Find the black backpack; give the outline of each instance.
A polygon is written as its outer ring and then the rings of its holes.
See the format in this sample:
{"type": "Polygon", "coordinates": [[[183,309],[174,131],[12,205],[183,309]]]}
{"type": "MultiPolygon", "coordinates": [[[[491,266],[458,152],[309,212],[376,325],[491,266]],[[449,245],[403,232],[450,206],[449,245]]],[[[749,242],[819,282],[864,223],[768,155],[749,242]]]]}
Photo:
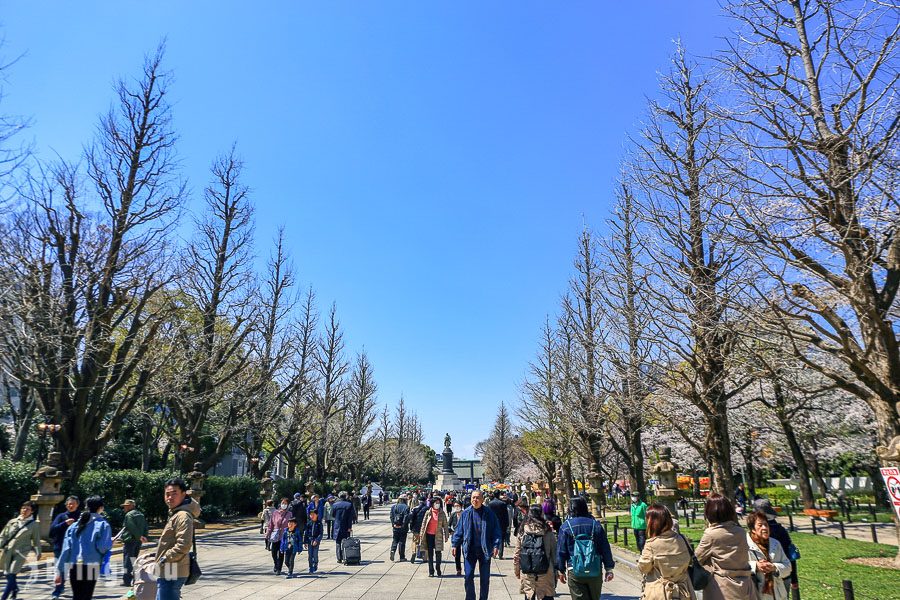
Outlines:
{"type": "Polygon", "coordinates": [[[521,572],[526,574],[539,575],[545,574],[549,569],[550,565],[544,549],[543,534],[525,533],[522,540],[519,560],[521,572]]]}

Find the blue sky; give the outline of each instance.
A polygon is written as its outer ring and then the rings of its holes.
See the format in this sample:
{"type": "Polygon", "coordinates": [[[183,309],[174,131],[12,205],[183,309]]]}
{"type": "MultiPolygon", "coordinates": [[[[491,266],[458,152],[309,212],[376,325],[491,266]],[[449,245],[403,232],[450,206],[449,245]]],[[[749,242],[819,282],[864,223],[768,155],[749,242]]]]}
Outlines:
{"type": "Polygon", "coordinates": [[[5,2],[0,18],[7,57],[24,54],[8,73],[2,110],[32,118],[30,132],[40,157],[76,157],[112,99],[111,84],[119,76],[137,76],[143,55],[167,38],[166,66],[176,74],[171,92],[180,152],[195,204],[206,182],[210,160],[236,140],[257,207],[257,252],[264,258],[277,228],[284,225],[301,283],[315,287],[322,311],[335,301],[352,351],[364,346],[374,364],[382,401],[393,405],[402,393],[424,421],[427,444],[440,449],[445,431],[452,434],[457,455],[471,456],[475,443],[487,436],[500,400],[514,405],[545,314],[554,312],[566,283],[582,224],[602,230],[627,133],[634,131],[679,36],[692,54],[712,55],[730,26],[713,2],[640,2],[263,2],[5,2]]]}

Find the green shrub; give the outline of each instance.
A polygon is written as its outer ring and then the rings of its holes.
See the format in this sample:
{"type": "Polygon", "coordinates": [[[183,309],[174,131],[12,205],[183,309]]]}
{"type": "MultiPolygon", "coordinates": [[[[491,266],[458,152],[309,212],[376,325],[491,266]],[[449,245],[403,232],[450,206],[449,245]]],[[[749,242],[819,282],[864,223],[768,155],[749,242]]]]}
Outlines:
{"type": "Polygon", "coordinates": [[[285,478],[276,480],[274,486],[274,496],[273,501],[276,506],[281,498],[288,498],[290,502],[293,498],[293,495],[298,492],[304,493],[305,489],[302,478],[285,478]]]}
{"type": "Polygon", "coordinates": [[[799,499],[800,495],[798,491],[794,490],[789,490],[783,487],[778,486],[774,487],[757,488],[756,493],[761,496],[767,498],[776,506],[784,506],[788,504],[793,500],[799,499]]]}
{"type": "Polygon", "coordinates": [[[29,465],[21,463],[15,463],[5,459],[0,461],[0,488],[3,492],[0,496],[0,527],[19,512],[20,505],[37,492],[38,486],[37,480],[33,478],[34,469],[29,465]]]}
{"type": "Polygon", "coordinates": [[[204,504],[201,508],[201,513],[200,517],[204,522],[211,523],[218,523],[222,518],[222,514],[223,512],[221,508],[212,504],[204,504]]]}
{"type": "Polygon", "coordinates": [[[234,477],[210,476],[205,483],[205,493],[202,500],[203,504],[213,504],[223,512],[224,516],[255,515],[261,510],[261,498],[259,481],[251,477],[234,477]]]}
{"type": "Polygon", "coordinates": [[[98,495],[104,498],[107,511],[119,507],[126,498],[134,499],[138,507],[150,523],[161,523],[167,518],[168,510],[163,501],[164,485],[165,481],[172,477],[179,476],[176,472],[160,471],[143,472],[139,470],[119,470],[117,471],[87,471],[82,475],[77,484],[71,487],[70,492],[76,494],[83,500],[92,495],[98,495]]]}

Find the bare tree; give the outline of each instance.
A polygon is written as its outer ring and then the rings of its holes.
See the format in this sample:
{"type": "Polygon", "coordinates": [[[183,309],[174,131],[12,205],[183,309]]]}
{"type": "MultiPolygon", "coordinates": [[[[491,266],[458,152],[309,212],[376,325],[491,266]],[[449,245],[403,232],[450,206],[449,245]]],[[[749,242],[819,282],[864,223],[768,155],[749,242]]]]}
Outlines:
{"type": "Polygon", "coordinates": [[[202,463],[202,470],[211,469],[231,447],[232,435],[247,408],[244,399],[264,381],[258,364],[250,373],[252,355],[249,349],[249,338],[257,326],[258,306],[253,300],[252,246],[253,242],[253,212],[248,189],[241,179],[243,164],[233,146],[229,152],[216,158],[211,166],[212,180],[205,190],[206,212],[196,223],[196,231],[186,254],[184,268],[186,274],[183,292],[187,299],[181,319],[180,346],[183,350],[183,366],[180,396],[169,406],[178,425],[178,447],[182,469],[190,470],[196,460],[202,463]],[[212,451],[201,454],[202,444],[210,437],[215,441],[212,451]]]}
{"type": "Polygon", "coordinates": [[[522,449],[518,439],[515,435],[509,412],[504,402],[501,402],[490,436],[476,447],[476,453],[481,453],[486,477],[499,482],[507,481],[512,471],[522,463],[522,449]]]}
{"type": "Polygon", "coordinates": [[[867,403],[875,413],[879,442],[886,447],[900,434],[900,357],[895,326],[897,289],[900,285],[900,213],[897,202],[898,176],[898,45],[900,26],[895,5],[834,0],[731,1],[726,8],[743,28],[723,59],[741,93],[745,110],[735,118],[739,138],[747,154],[750,188],[737,207],[748,245],[768,274],[773,285],[760,290],[776,317],[767,323],[790,340],[793,357],[867,403]],[[824,358],[839,359],[846,368],[834,369],[824,358]],[[811,345],[820,351],[806,352],[811,345]]]}
{"type": "MultiPolygon", "coordinates": [[[[716,490],[731,497],[734,486],[728,421],[728,400],[747,383],[730,387],[730,358],[735,342],[729,311],[739,304],[743,284],[742,259],[736,246],[727,244],[728,220],[726,198],[735,191],[727,166],[731,156],[714,103],[712,81],[690,62],[684,50],[678,45],[670,72],[661,77],[662,100],[650,102],[650,115],[639,140],[635,141],[635,158],[630,166],[637,208],[654,242],[649,254],[652,259],[652,303],[657,316],[653,323],[656,335],[672,366],[660,382],[697,407],[706,427],[701,448],[712,464],[716,490]]],[[[672,427],[681,427],[678,416],[673,414],[672,427]]]]}
{"type": "Polygon", "coordinates": [[[342,401],[347,383],[346,376],[350,368],[344,354],[344,335],[337,317],[336,305],[332,304],[325,325],[325,330],[318,340],[316,352],[314,356],[314,367],[318,373],[319,387],[315,393],[312,405],[315,421],[312,427],[312,442],[315,454],[315,476],[318,481],[324,481],[328,467],[329,450],[336,449],[334,432],[336,423],[342,409],[342,401]]]}
{"type": "Polygon", "coordinates": [[[600,347],[603,343],[602,318],[602,308],[603,304],[601,274],[597,252],[597,243],[592,233],[586,228],[579,237],[578,253],[574,262],[575,273],[570,282],[568,294],[563,298],[562,309],[565,321],[571,332],[574,343],[566,347],[565,375],[572,402],[568,407],[573,429],[585,448],[592,470],[599,474],[603,470],[604,449],[604,429],[605,413],[602,409],[604,395],[600,385],[600,347]]]}
{"type": "Polygon", "coordinates": [[[376,454],[376,467],[382,482],[386,481],[391,468],[391,460],[392,452],[391,443],[395,433],[391,420],[389,408],[386,404],[378,414],[377,428],[375,435],[375,441],[377,445],[376,454]]]}
{"type": "Polygon", "coordinates": [[[344,420],[346,424],[345,434],[340,441],[354,480],[358,480],[362,475],[363,468],[370,463],[372,457],[369,452],[371,448],[367,443],[370,430],[377,417],[376,406],[377,385],[374,379],[373,368],[366,353],[363,351],[358,353],[350,376],[350,381],[345,393],[344,420]]]}
{"type": "Polygon", "coordinates": [[[614,217],[609,222],[611,236],[601,241],[604,259],[601,264],[602,311],[606,337],[599,350],[605,367],[602,378],[607,397],[609,441],[627,466],[631,481],[631,489],[646,493],[645,463],[642,436],[647,417],[647,399],[651,389],[652,363],[657,349],[652,331],[654,318],[650,303],[649,276],[646,270],[647,255],[640,231],[632,195],[626,186],[621,187],[614,217]]]}
{"type": "Polygon", "coordinates": [[[175,141],[167,98],[168,75],[161,68],[163,49],[145,61],[141,78],[132,84],[121,81],[116,87],[118,103],[100,120],[96,139],[85,151],[86,174],[62,162],[46,172],[24,192],[27,205],[17,216],[18,238],[22,243],[4,255],[4,262],[15,267],[12,304],[20,308],[15,313],[18,348],[32,347],[34,362],[20,362],[23,371],[12,374],[17,381],[32,388],[45,419],[62,425],[56,441],[66,467],[76,482],[92,457],[111,441],[143,393],[151,373],[140,364],[168,313],[167,303],[156,301],[171,279],[171,270],[167,268],[169,228],[185,194],[176,172],[175,141]],[[102,206],[102,214],[93,216],[87,206],[102,206]]]}

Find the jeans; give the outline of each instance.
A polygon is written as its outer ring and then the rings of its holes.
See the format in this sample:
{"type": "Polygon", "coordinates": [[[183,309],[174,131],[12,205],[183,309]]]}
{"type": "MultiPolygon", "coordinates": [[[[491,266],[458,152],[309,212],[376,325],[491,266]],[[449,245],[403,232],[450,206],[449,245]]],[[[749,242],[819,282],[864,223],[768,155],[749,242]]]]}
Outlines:
{"type": "Polygon", "coordinates": [[[436,536],[435,534],[426,534],[426,548],[428,561],[429,571],[430,574],[434,574],[435,570],[435,562],[436,564],[436,570],[439,577],[441,574],[442,552],[435,550],[436,536]]]}
{"type": "Polygon", "coordinates": [[[272,554],[274,572],[281,574],[284,561],[284,553],[280,551],[280,544],[273,541],[271,545],[271,556],[272,554]]]}
{"type": "Polygon", "coordinates": [[[633,530],[638,551],[639,555],[643,549],[646,542],[646,529],[635,529],[633,530]]]}
{"type": "Polygon", "coordinates": [[[158,586],[156,600],[180,600],[181,596],[181,590],[188,578],[179,578],[174,580],[162,579],[158,579],[157,582],[158,586]]]}
{"type": "Polygon", "coordinates": [[[398,546],[399,548],[400,560],[405,560],[405,553],[407,534],[407,529],[404,527],[395,527],[393,530],[393,534],[391,548],[391,552],[390,550],[392,561],[398,546]]]}
{"type": "Polygon", "coordinates": [[[284,559],[284,563],[288,570],[288,574],[291,575],[293,574],[295,560],[297,552],[288,551],[283,554],[284,559]]]}
{"type": "Polygon", "coordinates": [[[310,544],[308,550],[308,556],[309,572],[314,573],[317,571],[319,558],[318,556],[320,547],[310,544]]]}
{"type": "Polygon", "coordinates": [[[572,575],[571,569],[567,575],[567,582],[572,600],[599,600],[601,596],[603,580],[603,576],[587,578],[578,578],[572,575]]]}
{"type": "Polygon", "coordinates": [[[369,507],[364,507],[363,509],[364,519],[367,520],[369,519],[369,515],[370,509],[369,507]]]}
{"type": "Polygon", "coordinates": [[[326,535],[328,539],[331,539],[333,535],[333,525],[334,521],[332,520],[326,520],[327,531],[326,535]]]}
{"type": "Polygon", "coordinates": [[[125,542],[123,550],[123,565],[124,569],[123,582],[125,586],[131,586],[133,582],[134,560],[138,555],[142,544],[139,539],[135,541],[125,542]]]}
{"type": "Polygon", "coordinates": [[[2,600],[7,600],[10,596],[18,593],[19,589],[17,582],[17,574],[5,574],[6,584],[2,596],[2,600]]]}
{"type": "Polygon", "coordinates": [[[476,600],[474,580],[474,573],[476,562],[478,566],[480,579],[480,586],[478,600],[488,600],[490,580],[490,566],[491,558],[485,556],[481,548],[470,548],[465,556],[465,573],[464,584],[466,595],[466,600],[476,600]]]}

